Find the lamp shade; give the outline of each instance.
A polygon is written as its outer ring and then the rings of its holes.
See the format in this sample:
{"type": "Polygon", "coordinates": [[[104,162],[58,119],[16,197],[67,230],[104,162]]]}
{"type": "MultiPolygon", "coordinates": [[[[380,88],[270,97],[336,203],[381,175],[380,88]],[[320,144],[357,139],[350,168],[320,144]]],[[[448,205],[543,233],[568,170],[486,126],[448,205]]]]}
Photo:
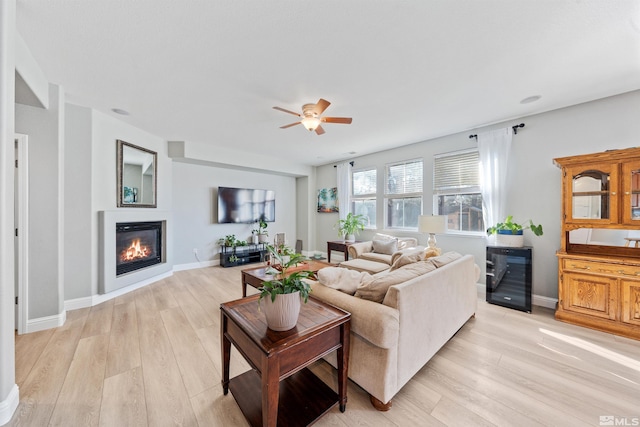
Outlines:
{"type": "Polygon", "coordinates": [[[429,233],[433,234],[438,233],[444,233],[447,228],[447,217],[442,215],[437,216],[419,215],[419,224],[418,231],[422,233],[429,233]]]}
{"type": "Polygon", "coordinates": [[[319,118],[311,116],[307,116],[302,119],[301,122],[306,129],[310,131],[314,131],[322,121],[319,118]]]}

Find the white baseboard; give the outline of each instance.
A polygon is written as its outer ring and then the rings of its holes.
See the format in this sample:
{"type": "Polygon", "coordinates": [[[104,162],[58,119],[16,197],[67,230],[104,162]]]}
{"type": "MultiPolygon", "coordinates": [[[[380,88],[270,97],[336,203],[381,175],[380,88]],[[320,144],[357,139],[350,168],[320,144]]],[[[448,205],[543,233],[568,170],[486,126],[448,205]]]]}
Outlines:
{"type": "Polygon", "coordinates": [[[50,316],[27,320],[27,323],[25,333],[35,332],[58,327],[64,325],[66,318],[66,311],[62,312],[62,313],[50,316]]]}
{"type": "Polygon", "coordinates": [[[95,306],[101,303],[125,294],[153,283],[173,275],[173,270],[144,280],[136,283],[105,294],[98,294],[88,297],[84,297],[71,300],[66,300],[64,304],[65,311],[95,306]]]}
{"type": "Polygon", "coordinates": [[[14,413],[18,406],[19,402],[19,389],[17,385],[18,384],[14,384],[8,395],[6,399],[0,401],[0,426],[7,424],[11,419],[14,413]]]}
{"type": "MultiPolygon", "coordinates": [[[[557,298],[553,298],[532,294],[532,305],[534,305],[552,309],[555,309],[558,301],[557,298]]],[[[477,283],[476,285],[477,287],[479,297],[485,298],[486,294],[486,285],[481,283],[477,283]]]]}
{"type": "Polygon", "coordinates": [[[207,267],[216,266],[220,264],[220,259],[215,259],[217,260],[212,260],[201,262],[182,264],[173,266],[173,271],[179,271],[195,269],[207,267]]]}

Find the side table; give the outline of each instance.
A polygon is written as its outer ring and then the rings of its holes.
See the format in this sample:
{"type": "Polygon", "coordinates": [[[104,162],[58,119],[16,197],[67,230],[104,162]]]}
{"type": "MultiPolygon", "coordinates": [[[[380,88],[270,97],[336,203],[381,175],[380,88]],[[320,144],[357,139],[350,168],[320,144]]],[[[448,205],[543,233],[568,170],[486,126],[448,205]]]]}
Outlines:
{"type": "Polygon", "coordinates": [[[345,242],[343,239],[338,241],[327,241],[327,252],[328,262],[331,263],[331,251],[333,250],[343,252],[344,256],[344,261],[349,261],[348,247],[355,243],[359,243],[360,241],[349,242],[345,242]]]}
{"type": "Polygon", "coordinates": [[[350,313],[312,298],[302,305],[297,326],[288,331],[278,332],[268,329],[263,314],[258,312],[258,294],[246,298],[221,304],[221,331],[223,374],[222,379],[223,392],[226,396],[230,390],[243,413],[251,426],[283,426],[311,424],[338,403],[342,413],[346,409],[350,322],[350,313]],[[306,367],[333,351],[337,351],[338,371],[338,394],[334,391],[306,367]],[[231,343],[237,348],[253,369],[229,380],[231,343]],[[286,406],[279,407],[279,397],[286,398],[286,406]]]}

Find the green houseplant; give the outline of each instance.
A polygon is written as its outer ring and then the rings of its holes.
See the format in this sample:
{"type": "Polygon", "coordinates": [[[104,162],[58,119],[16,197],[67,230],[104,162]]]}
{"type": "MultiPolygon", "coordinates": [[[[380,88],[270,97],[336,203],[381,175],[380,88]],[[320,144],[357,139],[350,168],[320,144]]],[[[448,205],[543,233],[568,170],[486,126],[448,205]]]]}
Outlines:
{"type": "Polygon", "coordinates": [[[262,287],[258,288],[259,294],[259,305],[264,298],[264,311],[268,327],[276,331],[283,331],[291,329],[296,325],[299,314],[301,301],[307,302],[311,289],[309,284],[303,280],[314,273],[310,271],[300,270],[291,272],[287,271],[308,259],[301,254],[297,254],[293,250],[284,247],[278,248],[268,245],[267,247],[274,265],[280,265],[280,271],[272,266],[267,269],[265,273],[274,276],[272,280],[264,282],[262,287]]]}
{"type": "Polygon", "coordinates": [[[262,218],[257,221],[257,223],[258,227],[256,231],[258,236],[258,241],[259,243],[263,243],[267,241],[268,235],[267,229],[268,225],[266,221],[262,218]]]}
{"type": "Polygon", "coordinates": [[[365,217],[359,214],[355,215],[349,212],[345,219],[340,219],[336,225],[338,232],[339,236],[344,236],[344,241],[355,241],[355,235],[364,229],[365,221],[365,217]]]}
{"type": "Polygon", "coordinates": [[[231,234],[233,235],[228,235],[224,237],[218,239],[217,243],[221,246],[230,247],[235,247],[237,244],[238,240],[237,240],[235,235],[231,234]]]}
{"type": "Polygon", "coordinates": [[[496,243],[500,246],[522,247],[524,243],[523,238],[523,234],[524,230],[529,229],[537,236],[543,235],[543,229],[541,224],[535,225],[530,219],[528,222],[520,223],[513,222],[513,216],[509,214],[504,221],[488,228],[486,233],[489,235],[496,235],[496,243]]]}

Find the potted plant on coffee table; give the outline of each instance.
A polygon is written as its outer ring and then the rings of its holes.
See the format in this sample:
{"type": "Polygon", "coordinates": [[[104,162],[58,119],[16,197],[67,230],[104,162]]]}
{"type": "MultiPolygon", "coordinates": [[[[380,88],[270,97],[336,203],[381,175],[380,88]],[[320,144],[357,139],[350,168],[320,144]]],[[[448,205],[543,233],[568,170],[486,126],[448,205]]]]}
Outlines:
{"type": "Polygon", "coordinates": [[[515,247],[522,247],[524,244],[523,234],[524,230],[529,229],[537,236],[543,235],[543,230],[542,225],[535,225],[530,219],[528,222],[520,223],[513,222],[513,216],[509,215],[505,220],[487,229],[488,235],[496,235],[496,244],[500,246],[515,247]]]}
{"type": "Polygon", "coordinates": [[[359,214],[355,215],[349,212],[345,219],[340,219],[336,225],[338,228],[338,233],[340,237],[344,236],[345,242],[351,242],[355,241],[355,235],[364,229],[365,221],[365,217],[359,214]]]}
{"type": "Polygon", "coordinates": [[[262,287],[258,288],[259,294],[259,305],[264,300],[263,308],[268,328],[277,331],[286,331],[296,326],[300,310],[301,300],[307,302],[311,289],[309,284],[303,280],[314,274],[312,271],[301,270],[289,271],[289,269],[305,261],[306,257],[301,254],[297,254],[292,251],[279,251],[269,244],[267,248],[270,253],[275,266],[279,265],[279,269],[270,266],[265,272],[275,277],[271,280],[263,282],[262,287]],[[290,253],[288,261],[285,257],[284,252],[290,253]]]}

